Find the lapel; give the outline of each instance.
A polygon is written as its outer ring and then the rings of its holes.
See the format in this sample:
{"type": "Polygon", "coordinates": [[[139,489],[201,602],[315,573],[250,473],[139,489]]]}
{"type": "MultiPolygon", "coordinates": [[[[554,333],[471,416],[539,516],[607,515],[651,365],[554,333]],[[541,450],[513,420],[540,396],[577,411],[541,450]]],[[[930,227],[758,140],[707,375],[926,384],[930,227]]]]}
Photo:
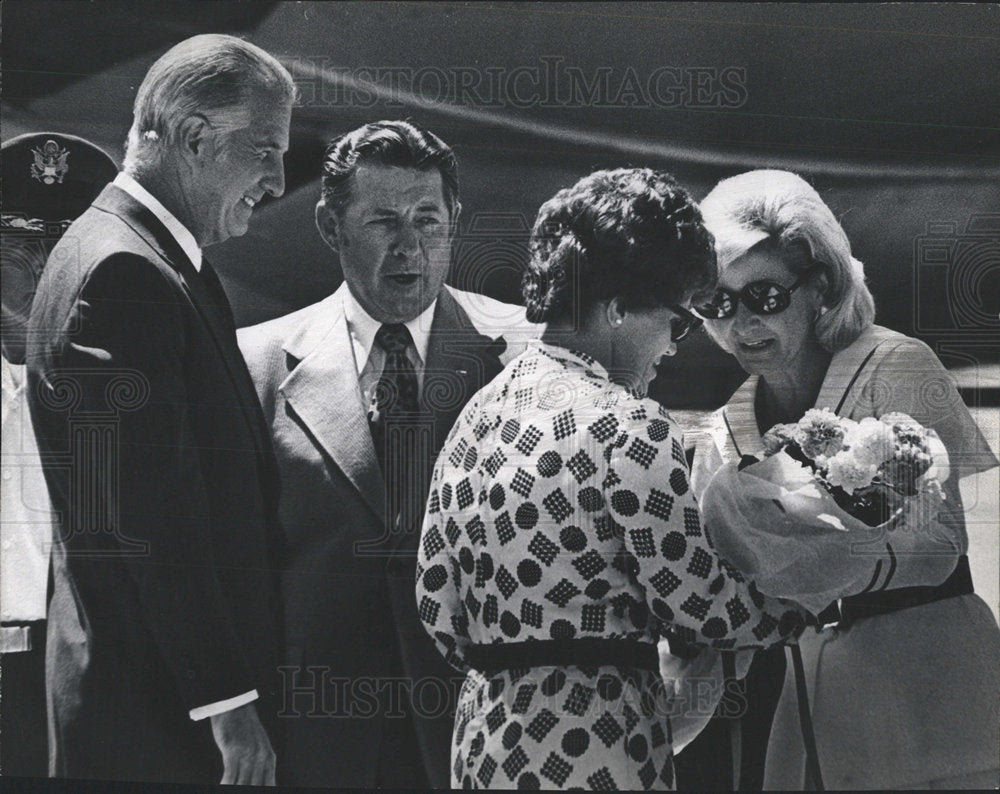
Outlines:
{"type": "Polygon", "coordinates": [[[282,348],[299,362],[278,389],[309,430],[318,446],[333,460],[384,524],[385,520],[384,485],[361,396],[356,363],[343,309],[343,294],[347,288],[346,281],[336,292],[314,306],[303,323],[295,329],[282,348]]]}
{"type": "Polygon", "coordinates": [[[752,374],[732,396],[722,410],[722,414],[728,440],[736,454],[736,459],[744,455],[759,455],[763,448],[762,438],[758,429],[754,408],[755,399],[759,377],[752,374]]]}
{"type": "Polygon", "coordinates": [[[494,339],[479,333],[465,311],[446,288],[441,291],[435,310],[425,366],[423,397],[424,407],[434,418],[434,454],[439,450],[456,419],[471,397],[494,378],[502,368],[500,357],[507,346],[502,338],[494,339]],[[447,381],[452,383],[451,395],[458,395],[457,399],[435,400],[435,385],[443,391],[447,381]]]}
{"type": "Polygon", "coordinates": [[[816,401],[815,408],[828,408],[842,416],[850,418],[864,382],[860,376],[863,370],[867,370],[873,363],[875,349],[885,341],[894,336],[894,332],[880,326],[874,325],[864,331],[851,345],[834,355],[816,401]]]}
{"type": "Polygon", "coordinates": [[[216,348],[224,363],[248,427],[255,440],[255,444],[264,465],[264,473],[271,470],[269,451],[271,447],[269,437],[265,431],[256,394],[237,345],[233,331],[225,325],[218,303],[177,241],[151,211],[127,193],[114,185],[108,185],[94,202],[95,207],[118,216],[168,264],[175,270],[188,297],[210,333],[216,348]]]}
{"type": "MultiPolygon", "coordinates": [[[[306,426],[317,445],[334,461],[382,522],[386,523],[384,482],[377,458],[361,396],[357,367],[342,305],[346,282],[335,293],[317,304],[301,325],[297,327],[283,345],[285,352],[299,362],[278,389],[306,426]]],[[[414,461],[415,465],[433,466],[438,450],[468,399],[502,369],[499,358],[506,343],[481,335],[446,288],[440,295],[435,309],[424,371],[423,402],[432,423],[432,454],[427,461],[414,461]]],[[[399,533],[395,539],[402,539],[405,533],[399,533]]]]}
{"type": "Polygon", "coordinates": [[[496,376],[502,368],[499,357],[507,346],[502,338],[495,340],[479,333],[465,311],[445,287],[440,294],[435,309],[424,372],[423,407],[430,423],[431,445],[427,455],[408,462],[411,467],[409,490],[417,495],[415,500],[404,503],[397,532],[392,535],[390,545],[395,555],[412,555],[420,536],[426,497],[429,491],[432,473],[439,451],[459,415],[472,396],[496,376]]]}

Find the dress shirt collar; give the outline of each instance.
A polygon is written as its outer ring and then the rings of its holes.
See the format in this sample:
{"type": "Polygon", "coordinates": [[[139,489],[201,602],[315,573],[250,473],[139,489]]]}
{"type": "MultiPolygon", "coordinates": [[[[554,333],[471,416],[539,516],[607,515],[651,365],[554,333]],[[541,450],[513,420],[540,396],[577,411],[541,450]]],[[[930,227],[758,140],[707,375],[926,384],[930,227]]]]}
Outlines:
{"type": "Polygon", "coordinates": [[[116,177],[113,184],[123,190],[148,209],[161,221],[180,246],[195,268],[200,272],[202,264],[202,253],[192,233],[150,193],[132,177],[124,172],[120,172],[116,177]]]}
{"type": "Polygon", "coordinates": [[[24,400],[25,394],[25,365],[18,365],[10,363],[5,357],[0,356],[0,362],[2,362],[2,417],[1,417],[5,435],[7,432],[8,418],[15,405],[24,400]]]}
{"type": "Polygon", "coordinates": [[[2,386],[4,395],[11,398],[24,387],[25,375],[25,366],[13,364],[6,359],[6,357],[0,356],[0,362],[2,362],[2,386]]]}
{"type": "MultiPolygon", "coordinates": [[[[371,353],[377,331],[382,324],[375,320],[362,308],[349,289],[344,289],[344,312],[352,342],[359,375],[363,371],[371,353]]],[[[425,364],[429,342],[430,327],[433,320],[437,300],[436,298],[423,313],[404,324],[410,332],[421,364],[425,364]]]]}

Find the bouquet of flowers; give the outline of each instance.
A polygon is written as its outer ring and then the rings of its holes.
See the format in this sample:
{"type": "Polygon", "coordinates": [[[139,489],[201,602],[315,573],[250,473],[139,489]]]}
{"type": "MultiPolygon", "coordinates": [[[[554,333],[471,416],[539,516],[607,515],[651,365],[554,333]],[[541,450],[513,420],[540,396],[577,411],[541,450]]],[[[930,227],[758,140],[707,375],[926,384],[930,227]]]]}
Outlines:
{"type": "Polygon", "coordinates": [[[823,485],[842,509],[870,526],[874,527],[898,517],[903,509],[903,500],[917,496],[923,490],[942,496],[939,483],[948,477],[948,456],[935,431],[926,429],[905,413],[890,413],[879,418],[867,417],[858,422],[840,417],[828,409],[811,409],[797,423],[776,425],[763,436],[766,458],[783,452],[810,469],[818,482],[823,485]]]}
{"type": "Polygon", "coordinates": [[[903,413],[893,413],[857,422],[837,416],[828,409],[808,411],[798,423],[777,425],[765,434],[763,459],[745,456],[738,466],[725,465],[713,476],[700,500],[706,529],[721,556],[755,581],[760,592],[793,599],[816,612],[837,598],[859,592],[871,583],[879,557],[908,555],[906,566],[893,564],[893,587],[925,582],[948,576],[957,552],[954,534],[938,519],[945,499],[941,485],[949,476],[948,455],[937,434],[903,413]]]}

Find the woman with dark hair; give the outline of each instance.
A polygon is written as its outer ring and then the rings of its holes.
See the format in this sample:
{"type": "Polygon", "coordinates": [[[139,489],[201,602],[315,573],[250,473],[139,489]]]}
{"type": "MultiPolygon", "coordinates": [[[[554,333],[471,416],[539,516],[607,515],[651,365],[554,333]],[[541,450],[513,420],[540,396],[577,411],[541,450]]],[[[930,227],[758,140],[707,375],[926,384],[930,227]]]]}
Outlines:
{"type": "MultiPolygon", "coordinates": [[[[719,286],[711,300],[695,304],[712,338],[735,357],[750,376],[717,415],[710,445],[698,448],[693,478],[699,494],[714,473],[764,449],[763,434],[776,424],[798,421],[809,408],[825,408],[854,421],[901,411],[937,433],[950,458],[950,475],[942,479],[945,498],[940,516],[892,529],[857,553],[855,534],[841,533],[861,578],[844,582],[838,601],[819,615],[819,628],[804,632],[786,673],[773,654],[759,654],[750,671],[751,701],[759,706],[755,734],[774,716],[763,779],[764,788],[800,789],[824,784],[835,789],[996,787],[998,778],[1000,630],[988,606],[974,593],[967,558],[968,543],[959,479],[996,466],[996,460],[940,361],[924,343],[874,324],[875,304],[865,283],[862,263],[852,256],[848,236],[817,192],[797,174],[763,169],[722,180],[701,203],[706,225],[716,237],[720,273],[719,286]]],[[[819,575],[781,593],[805,601],[819,575]]],[[[807,530],[800,537],[803,554],[812,554],[814,540],[807,530]]],[[[706,497],[702,508],[711,520],[715,505],[706,497]]]]}
{"type": "Polygon", "coordinates": [[[799,635],[806,613],[791,602],[767,598],[715,554],[703,530],[689,480],[681,433],[664,409],[644,396],[658,361],[700,324],[688,309],[692,299],[715,288],[716,266],[712,240],[691,197],[667,174],[642,168],[595,172],[544,204],[534,227],[524,289],[529,318],[546,324],[543,335],[470,401],[444,445],[435,468],[419,552],[417,602],[424,625],[450,663],[468,674],[458,704],[453,741],[452,784],[465,787],[634,789],[673,788],[671,703],[660,676],[656,643],[668,628],[687,642],[716,648],[763,647],[799,635]]]}

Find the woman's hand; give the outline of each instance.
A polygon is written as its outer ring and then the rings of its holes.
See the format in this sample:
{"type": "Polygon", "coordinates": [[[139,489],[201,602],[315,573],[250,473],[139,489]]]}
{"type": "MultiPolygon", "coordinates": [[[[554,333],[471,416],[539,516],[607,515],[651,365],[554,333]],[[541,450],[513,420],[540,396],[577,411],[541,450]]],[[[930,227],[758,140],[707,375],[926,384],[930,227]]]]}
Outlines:
{"type": "MultiPolygon", "coordinates": [[[[723,674],[722,659],[725,652],[702,646],[693,646],[682,642],[676,637],[662,639],[659,644],[660,672],[668,691],[672,696],[670,707],[671,727],[674,750],[676,754],[702,731],[715,712],[725,691],[725,678],[723,674]]],[[[755,650],[735,651],[736,678],[741,679],[746,676],[755,650]]]]}

